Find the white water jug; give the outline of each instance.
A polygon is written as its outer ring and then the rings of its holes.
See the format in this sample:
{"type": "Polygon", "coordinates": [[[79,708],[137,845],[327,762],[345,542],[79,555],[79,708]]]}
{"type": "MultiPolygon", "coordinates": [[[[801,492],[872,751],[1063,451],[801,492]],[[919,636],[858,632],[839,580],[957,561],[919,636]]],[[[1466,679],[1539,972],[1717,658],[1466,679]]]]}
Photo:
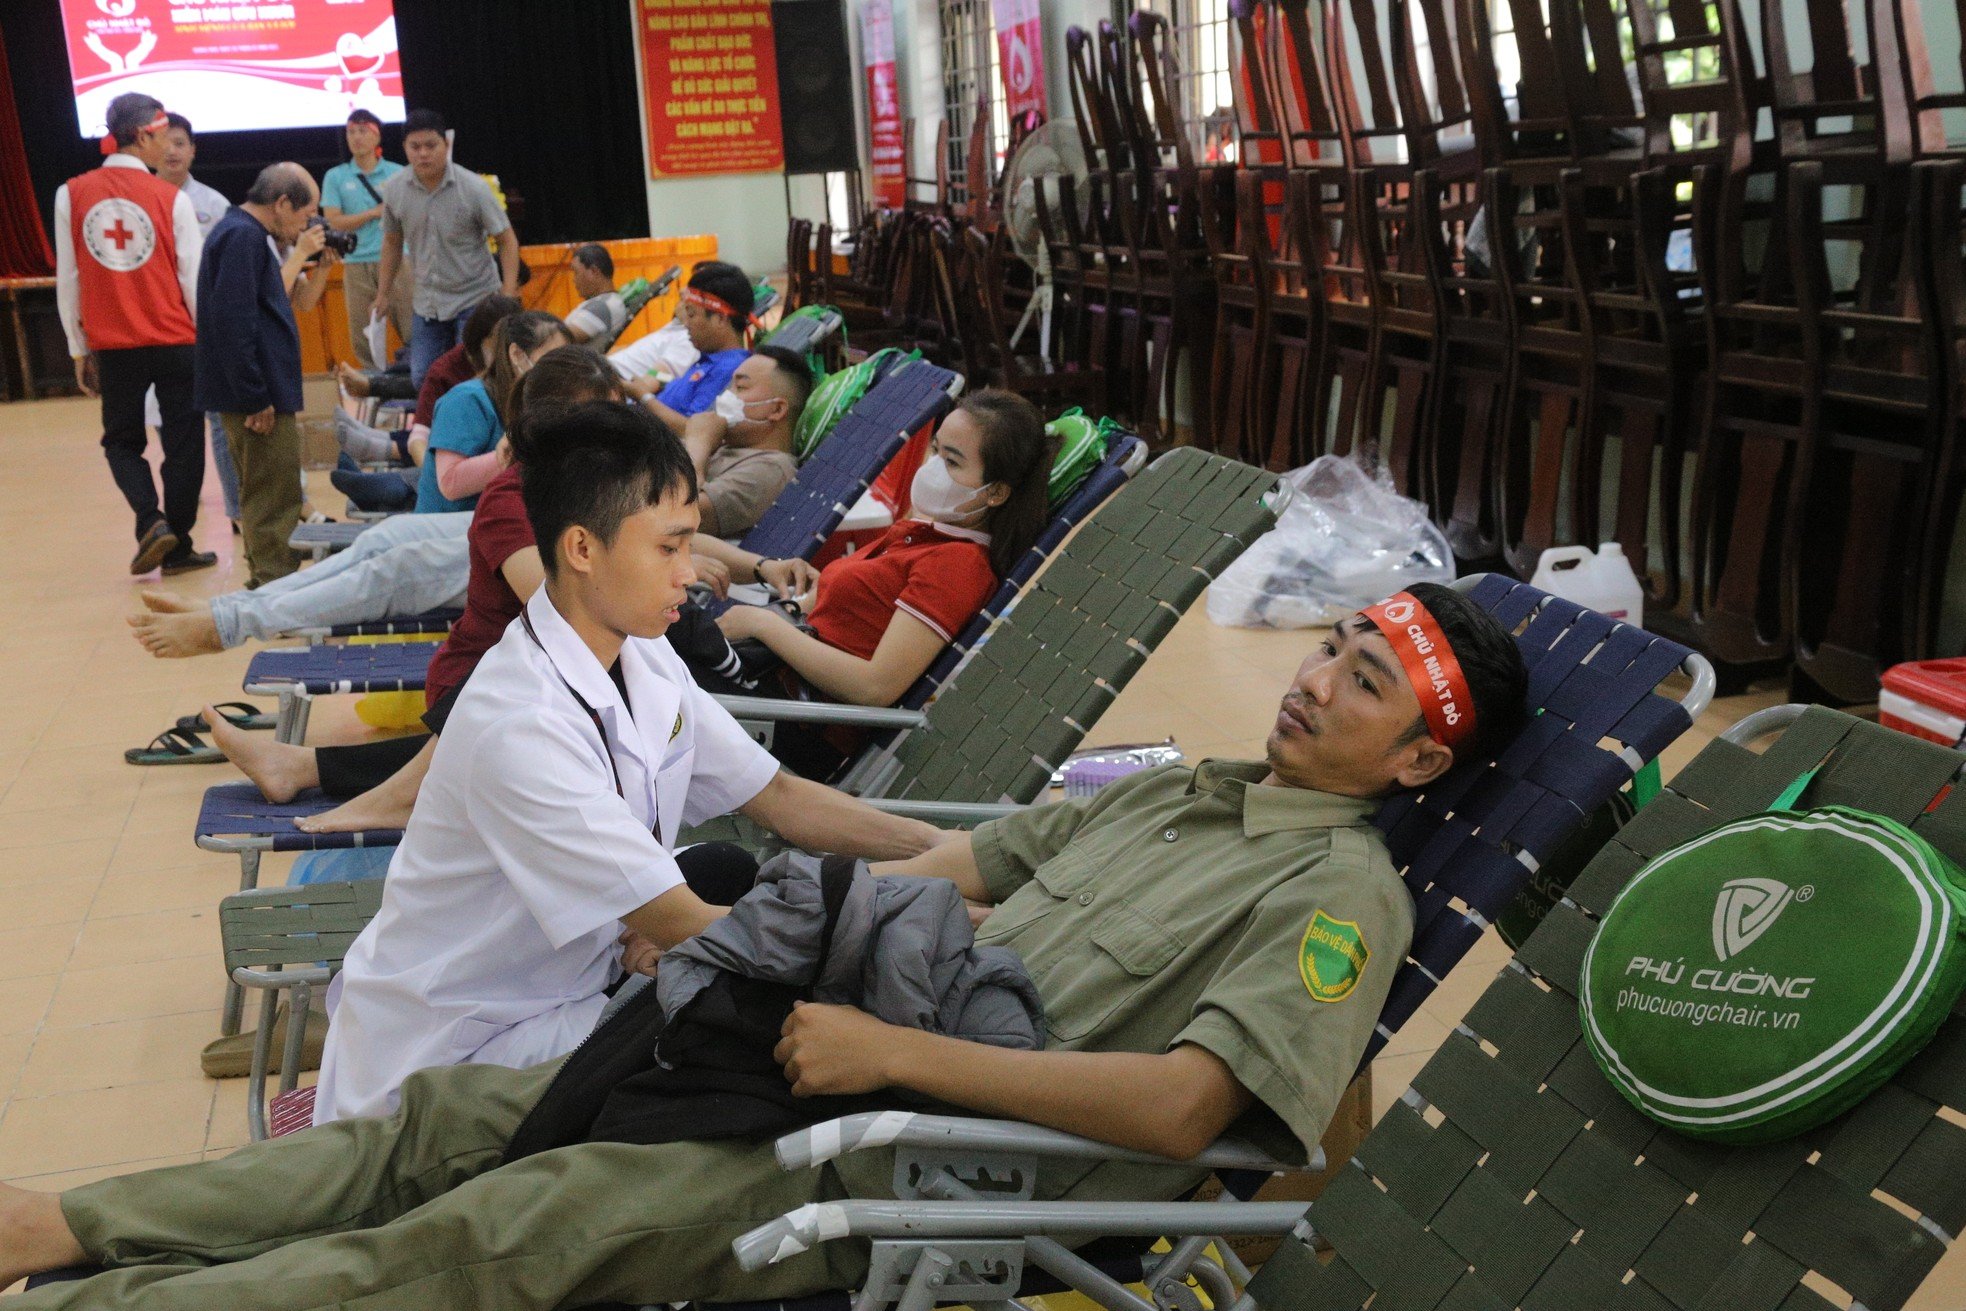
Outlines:
{"type": "Polygon", "coordinates": [[[1643,590],[1618,542],[1605,542],[1595,551],[1584,545],[1547,548],[1543,553],[1531,582],[1537,588],[1636,627],[1643,627],[1643,590]]]}

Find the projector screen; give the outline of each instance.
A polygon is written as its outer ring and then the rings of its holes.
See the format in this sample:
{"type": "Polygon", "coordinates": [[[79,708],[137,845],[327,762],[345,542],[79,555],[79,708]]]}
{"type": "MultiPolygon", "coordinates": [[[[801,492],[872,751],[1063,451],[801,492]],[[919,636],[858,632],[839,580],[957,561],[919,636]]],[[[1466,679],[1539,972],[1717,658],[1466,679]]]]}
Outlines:
{"type": "Polygon", "coordinates": [[[392,0],[277,0],[255,3],[198,3],[182,0],[61,0],[79,130],[86,139],[103,135],[107,103],[122,92],[143,91],[190,119],[199,133],[340,125],[353,108],[368,108],[386,122],[401,122],[404,110],[392,0]]]}

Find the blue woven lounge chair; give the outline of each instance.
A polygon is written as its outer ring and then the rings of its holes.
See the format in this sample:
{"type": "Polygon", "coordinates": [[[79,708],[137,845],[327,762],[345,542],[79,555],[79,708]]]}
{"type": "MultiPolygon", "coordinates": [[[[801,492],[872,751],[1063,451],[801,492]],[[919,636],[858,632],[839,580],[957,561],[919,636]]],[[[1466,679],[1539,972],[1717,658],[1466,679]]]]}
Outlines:
{"type": "Polygon", "coordinates": [[[739,542],[742,549],[771,558],[811,558],[913,433],[947,413],[964,387],[962,376],[920,360],[904,360],[873,386],[839,421],[766,514],[739,542]]]}
{"type": "MultiPolygon", "coordinates": [[[[355,833],[306,834],[295,827],[294,820],[324,811],[337,804],[313,788],[284,803],[268,802],[254,784],[243,782],[215,786],[205,791],[195,828],[195,843],[202,850],[239,856],[241,892],[257,888],[262,855],[269,853],[338,850],[370,846],[394,846],[400,839],[400,830],[388,830],[381,834],[355,833]]],[[[221,1034],[228,1036],[239,1032],[244,997],[236,983],[228,981],[221,1021],[221,1034]]]]}
{"type": "Polygon", "coordinates": [[[328,626],[293,629],[291,636],[304,638],[313,643],[355,637],[437,635],[447,634],[463,612],[456,609],[439,609],[412,615],[328,626]]]}
{"type": "MultiPolygon", "coordinates": [[[[1530,876],[1583,821],[1683,732],[1711,700],[1714,680],[1708,662],[1684,647],[1496,574],[1457,583],[1515,633],[1529,672],[1528,703],[1538,711],[1496,759],[1465,762],[1426,790],[1397,794],[1374,817],[1415,901],[1414,940],[1363,1062],[1369,1062],[1510,903],[1530,876]],[[1658,687],[1678,673],[1693,680],[1682,702],[1659,694],[1658,687]]],[[[937,800],[908,801],[961,744],[952,740],[943,750],[902,756],[925,770],[915,780],[879,778],[878,794],[901,799],[884,805],[972,823],[990,810],[972,805],[941,812],[937,800]]]]}
{"type": "Polygon", "coordinates": [[[348,548],[360,534],[371,525],[368,521],[305,523],[297,525],[290,535],[288,543],[291,549],[308,554],[310,558],[318,560],[334,552],[348,548]]]}
{"type": "Polygon", "coordinates": [[[820,313],[807,317],[787,317],[759,343],[784,347],[805,356],[822,348],[844,323],[837,311],[818,306],[820,313]]]}
{"type": "MultiPolygon", "coordinates": [[[[1030,1181],[1048,1159],[1077,1171],[1088,1160],[1128,1159],[1130,1155],[1086,1139],[1010,1122],[921,1115],[849,1117],[781,1138],[777,1154],[787,1169],[803,1168],[863,1147],[897,1146],[910,1162],[898,1203],[846,1201],[781,1217],[733,1244],[740,1263],[753,1270],[819,1242],[848,1236],[875,1239],[873,1291],[854,1300],[845,1292],[770,1304],[771,1311],[881,1311],[899,1302],[910,1309],[957,1299],[999,1303],[1013,1295],[1075,1289],[1114,1311],[1162,1311],[1173,1303],[1141,1297],[1123,1285],[1143,1281],[1156,1293],[1181,1293],[1192,1276],[1218,1307],[1228,1306],[1251,1273],[1216,1234],[1285,1234],[1302,1220],[1301,1203],[1041,1203],[983,1198],[972,1185],[988,1178],[1030,1181]],[[1098,1235],[1168,1238],[1171,1249],[1156,1255],[1136,1241],[1073,1254],[1056,1240],[1098,1235]],[[959,1243],[969,1268],[996,1265],[1008,1279],[951,1283],[945,1252],[959,1243]]],[[[1516,633],[1530,671],[1529,702],[1538,711],[1496,759],[1469,761],[1426,790],[1394,796],[1374,816],[1416,904],[1415,936],[1366,1055],[1368,1063],[1528,879],[1589,814],[1683,732],[1711,700],[1715,679],[1705,659],[1677,645],[1501,577],[1487,576],[1460,584],[1516,633]],[[1677,701],[1659,689],[1678,672],[1691,684],[1677,701]]],[[[1321,1171],[1322,1153],[1301,1166],[1268,1159],[1226,1139],[1198,1161],[1217,1169],[1231,1196],[1246,1197],[1273,1173],[1321,1171]]],[[[739,1304],[718,1311],[766,1311],[764,1304],[739,1304]]],[[[934,817],[933,805],[909,805],[909,812],[934,817]]]]}
{"type": "Polygon", "coordinates": [[[430,641],[365,645],[322,645],[264,650],[252,658],[243,682],[247,694],[279,697],[275,735],[281,742],[298,743],[304,739],[312,698],[324,695],[423,690],[429,661],[441,644],[430,641]]]}
{"type": "MultiPolygon", "coordinates": [[[[903,361],[878,382],[839,422],[741,543],[744,548],[772,558],[810,558],[916,429],[946,413],[963,386],[961,376],[920,361],[903,361]]],[[[430,614],[295,631],[315,642],[329,637],[447,631],[458,612],[436,611],[430,614]]],[[[308,549],[318,558],[351,545],[366,524],[300,525],[290,542],[296,549],[308,549]]]]}

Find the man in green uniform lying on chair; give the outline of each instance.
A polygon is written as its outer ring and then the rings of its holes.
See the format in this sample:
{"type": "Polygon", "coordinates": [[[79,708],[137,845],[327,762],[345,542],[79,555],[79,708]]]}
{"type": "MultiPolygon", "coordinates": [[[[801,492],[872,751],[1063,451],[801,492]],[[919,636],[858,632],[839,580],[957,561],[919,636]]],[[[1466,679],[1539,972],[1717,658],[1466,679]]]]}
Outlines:
{"type": "MultiPolygon", "coordinates": [[[[949,878],[990,913],[978,938],[1019,951],[1045,1002],[1049,1048],[1017,1052],[889,1026],[854,1008],[805,1004],[792,1012],[776,1054],[797,1095],[903,1089],[985,1115],[1017,1118],[1170,1158],[1189,1158],[1230,1128],[1276,1151],[1314,1149],[1362,1052],[1411,933],[1411,903],[1369,818],[1380,795],[1435,780],[1456,758],[1507,740],[1520,716],[1526,678],[1512,639],[1484,612],[1446,588],[1420,586],[1343,622],[1304,663],[1282,701],[1261,762],[1211,762],[1139,773],[1093,796],[1023,812],[876,873],[949,878]]],[[[858,1284],[868,1268],[864,1242],[826,1242],[755,1275],[740,1272],[729,1245],[741,1232],[810,1202],[891,1195],[892,1154],[862,1151],[823,1167],[783,1173],[768,1143],[728,1140],[643,1146],[585,1142],[499,1165],[508,1140],[558,1067],[519,1070],[471,1064],[412,1075],[393,1118],[336,1122],[200,1164],[144,1172],[51,1195],[0,1187],[0,1288],[25,1274],[89,1263],[111,1267],[89,1279],[46,1286],[11,1304],[23,1311],[57,1308],[396,1308],[418,1311],[781,1298],[858,1284]]],[[[1043,1198],[1175,1197],[1201,1175],[1189,1167],[1063,1163],[1039,1183],[1043,1198]]]]}

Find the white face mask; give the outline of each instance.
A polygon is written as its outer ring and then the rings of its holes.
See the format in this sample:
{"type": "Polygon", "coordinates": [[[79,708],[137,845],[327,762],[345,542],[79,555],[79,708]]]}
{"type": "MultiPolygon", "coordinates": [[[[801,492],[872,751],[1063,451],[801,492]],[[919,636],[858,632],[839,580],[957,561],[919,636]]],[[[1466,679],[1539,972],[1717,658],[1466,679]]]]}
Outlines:
{"type": "Polygon", "coordinates": [[[922,463],[911,484],[910,499],[914,511],[924,518],[935,521],[958,524],[988,507],[970,504],[980,496],[981,490],[955,484],[944,460],[938,455],[929,455],[922,463]]]}
{"type": "Polygon", "coordinates": [[[727,426],[734,426],[750,421],[747,411],[748,403],[731,390],[727,389],[717,395],[714,404],[714,411],[725,421],[727,426]]]}

